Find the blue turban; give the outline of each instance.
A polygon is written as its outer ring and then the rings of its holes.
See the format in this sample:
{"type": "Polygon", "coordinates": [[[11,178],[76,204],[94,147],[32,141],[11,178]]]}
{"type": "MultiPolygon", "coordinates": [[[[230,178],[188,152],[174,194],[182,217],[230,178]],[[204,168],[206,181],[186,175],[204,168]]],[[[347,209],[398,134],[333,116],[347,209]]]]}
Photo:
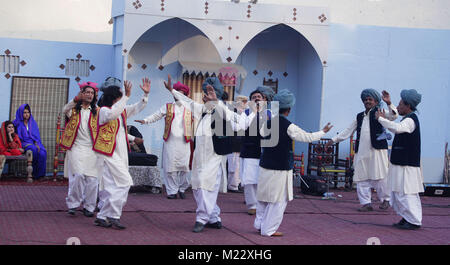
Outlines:
{"type": "Polygon", "coordinates": [[[121,86],[121,81],[119,79],[112,77],[108,77],[102,85],[101,84],[100,90],[104,92],[110,87],[118,87],[120,90],[121,86]]]}
{"type": "Polygon", "coordinates": [[[202,85],[202,89],[206,95],[207,93],[206,85],[210,85],[214,88],[217,98],[217,99],[221,99],[223,95],[224,89],[220,81],[217,77],[209,77],[208,76],[202,85]]]}
{"type": "Polygon", "coordinates": [[[363,101],[369,96],[371,97],[378,102],[377,106],[381,106],[381,96],[379,92],[371,88],[367,88],[369,89],[364,89],[361,94],[361,100],[363,101]]]}
{"type": "Polygon", "coordinates": [[[267,99],[267,101],[272,101],[275,94],[272,88],[267,86],[260,86],[255,90],[257,91],[264,95],[267,99]]]}
{"type": "Polygon", "coordinates": [[[286,89],[282,89],[274,96],[273,101],[278,101],[279,103],[279,108],[282,109],[292,108],[292,107],[295,103],[296,100],[294,95],[288,90],[286,89]]]}
{"type": "Polygon", "coordinates": [[[417,105],[421,102],[421,99],[422,95],[418,93],[415,89],[411,89],[407,90],[402,90],[400,94],[403,101],[405,103],[409,105],[413,111],[416,110],[417,105]]]}

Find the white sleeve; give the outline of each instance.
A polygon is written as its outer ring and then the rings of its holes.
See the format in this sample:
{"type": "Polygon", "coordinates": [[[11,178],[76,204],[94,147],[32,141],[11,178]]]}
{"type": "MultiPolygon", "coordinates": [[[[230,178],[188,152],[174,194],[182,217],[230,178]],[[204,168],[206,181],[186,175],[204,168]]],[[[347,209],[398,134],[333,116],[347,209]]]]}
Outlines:
{"type": "Polygon", "coordinates": [[[241,129],[243,130],[247,130],[250,125],[257,116],[254,112],[252,112],[247,116],[244,111],[241,115],[240,126],[241,129]]]}
{"type": "Polygon", "coordinates": [[[403,133],[412,133],[415,129],[416,128],[414,120],[410,118],[406,118],[399,123],[396,123],[392,121],[390,121],[382,117],[381,116],[378,120],[385,128],[396,134],[403,133]]]}
{"type": "Polygon", "coordinates": [[[287,133],[291,139],[301,142],[311,142],[316,141],[321,139],[321,137],[325,135],[325,132],[321,130],[316,132],[310,133],[308,133],[296,125],[292,123],[291,124],[287,129],[287,133]]]}
{"type": "Polygon", "coordinates": [[[357,127],[357,122],[355,119],[350,125],[349,127],[348,127],[343,131],[337,135],[331,138],[334,143],[337,143],[342,141],[348,138],[353,134],[357,127]]]}
{"type": "Polygon", "coordinates": [[[216,110],[222,119],[224,115],[225,116],[225,120],[231,123],[231,124],[233,131],[246,130],[247,127],[245,127],[246,121],[243,119],[247,116],[244,112],[243,114],[245,117],[242,116],[242,114],[237,114],[236,112],[232,111],[221,101],[220,100],[216,106],[216,110]]]}
{"type": "Polygon", "coordinates": [[[139,101],[134,104],[130,105],[127,105],[125,108],[127,112],[127,118],[130,117],[131,117],[137,114],[143,110],[147,104],[148,100],[148,94],[146,94],[144,93],[143,97],[139,101]]]}
{"type": "Polygon", "coordinates": [[[99,118],[99,124],[101,125],[118,118],[124,110],[127,102],[129,98],[128,97],[124,95],[119,101],[114,104],[111,108],[103,107],[100,110],[98,120],[99,118]]]}
{"type": "Polygon", "coordinates": [[[134,141],[136,137],[130,134],[128,134],[128,140],[132,142],[134,141]]]}
{"type": "Polygon", "coordinates": [[[71,111],[76,105],[76,104],[73,99],[71,101],[66,104],[63,108],[62,112],[69,118],[71,117],[72,111],[71,111]]]}
{"type": "Polygon", "coordinates": [[[175,98],[180,101],[181,104],[188,110],[192,113],[195,119],[199,120],[202,118],[203,108],[205,106],[194,101],[188,97],[172,88],[172,93],[175,98]]]}
{"type": "Polygon", "coordinates": [[[398,112],[396,108],[393,104],[392,104],[388,106],[388,110],[385,115],[388,120],[392,121],[397,119],[398,117],[398,112]]]}
{"type": "Polygon", "coordinates": [[[145,124],[153,123],[165,117],[167,108],[166,105],[163,105],[159,110],[142,120],[144,120],[145,124]]]}

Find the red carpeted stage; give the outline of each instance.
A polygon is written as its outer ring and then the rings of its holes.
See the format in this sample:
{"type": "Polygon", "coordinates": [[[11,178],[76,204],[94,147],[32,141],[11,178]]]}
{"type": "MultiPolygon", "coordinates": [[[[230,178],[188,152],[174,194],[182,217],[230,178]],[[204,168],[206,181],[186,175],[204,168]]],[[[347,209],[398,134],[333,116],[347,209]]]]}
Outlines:
{"type": "Polygon", "coordinates": [[[391,226],[401,219],[392,210],[382,211],[378,209],[379,202],[374,203],[374,211],[367,213],[358,212],[359,205],[355,191],[349,192],[333,190],[338,200],[322,200],[321,197],[307,196],[297,193],[298,197],[289,203],[280,229],[284,233],[283,237],[270,238],[260,236],[253,227],[254,216],[248,216],[244,202],[244,195],[235,193],[219,194],[218,204],[221,209],[221,216],[224,227],[220,230],[207,228],[201,233],[191,233],[195,220],[195,203],[191,191],[187,192],[187,199],[168,200],[163,194],[139,193],[130,193],[121,220],[128,228],[122,231],[94,226],[94,218],[84,217],[80,211],[74,216],[69,216],[66,212],[65,198],[67,191],[67,182],[37,181],[31,184],[1,179],[0,184],[0,245],[66,244],[67,239],[74,237],[78,238],[82,245],[104,245],[108,244],[135,245],[274,245],[366,245],[368,238],[377,237],[383,245],[448,245],[450,241],[450,198],[421,196],[423,211],[423,227],[416,231],[402,231],[391,226]]]}

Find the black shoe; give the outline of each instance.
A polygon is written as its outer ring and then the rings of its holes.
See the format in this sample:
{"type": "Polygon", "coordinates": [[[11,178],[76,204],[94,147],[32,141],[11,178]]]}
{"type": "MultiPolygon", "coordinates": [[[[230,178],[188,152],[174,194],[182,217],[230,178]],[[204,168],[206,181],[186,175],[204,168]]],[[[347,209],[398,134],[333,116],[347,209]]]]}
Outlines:
{"type": "Polygon", "coordinates": [[[211,228],[221,229],[222,228],[222,224],[219,220],[218,222],[212,223],[208,223],[204,226],[206,227],[211,228]]]}
{"type": "Polygon", "coordinates": [[[167,198],[170,199],[177,199],[177,195],[175,194],[171,194],[173,195],[168,195],[167,198]]]}
{"type": "Polygon", "coordinates": [[[197,233],[202,231],[203,230],[205,225],[199,222],[196,222],[194,226],[193,232],[197,233]]]}
{"type": "Polygon", "coordinates": [[[406,221],[404,221],[406,222],[401,225],[398,225],[394,226],[400,229],[407,230],[415,230],[420,228],[422,226],[412,224],[406,221]]]}
{"type": "Polygon", "coordinates": [[[94,215],[94,213],[87,210],[88,209],[83,208],[83,212],[84,216],[89,217],[93,217],[94,215]]]}
{"type": "Polygon", "coordinates": [[[243,193],[243,191],[238,189],[237,190],[233,190],[229,189],[227,191],[231,193],[243,193]]]}
{"type": "Polygon", "coordinates": [[[403,217],[398,223],[394,223],[393,226],[395,226],[395,227],[403,225],[406,221],[407,222],[403,217]]]}
{"type": "Polygon", "coordinates": [[[178,191],[178,194],[180,198],[181,199],[185,199],[186,197],[185,193],[180,191],[179,193],[178,191]]]}
{"type": "Polygon", "coordinates": [[[373,209],[370,203],[363,205],[362,207],[357,210],[360,212],[366,212],[373,211],[373,209]]]}
{"type": "Polygon", "coordinates": [[[76,212],[77,208],[73,208],[69,209],[67,213],[74,216],[76,212]]]}
{"type": "Polygon", "coordinates": [[[108,221],[102,219],[96,218],[94,222],[95,225],[98,226],[104,227],[107,228],[111,227],[111,224],[107,222],[108,221]]]}
{"type": "Polygon", "coordinates": [[[109,222],[114,228],[121,229],[121,230],[126,228],[126,226],[125,226],[120,223],[120,219],[111,218],[107,217],[107,219],[109,222]]]}

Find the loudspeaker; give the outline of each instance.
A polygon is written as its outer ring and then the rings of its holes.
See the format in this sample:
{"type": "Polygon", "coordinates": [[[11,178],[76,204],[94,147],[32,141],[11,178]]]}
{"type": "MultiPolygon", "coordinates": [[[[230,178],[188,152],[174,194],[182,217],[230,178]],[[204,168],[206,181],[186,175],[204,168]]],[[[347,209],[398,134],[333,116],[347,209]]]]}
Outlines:
{"type": "Polygon", "coordinates": [[[422,195],[426,196],[445,197],[450,197],[450,185],[448,184],[424,184],[425,191],[424,192],[422,195]]]}
{"type": "Polygon", "coordinates": [[[305,175],[307,176],[302,176],[301,185],[300,184],[301,191],[302,193],[310,195],[319,196],[323,196],[323,194],[327,192],[328,188],[328,186],[326,178],[321,176],[309,175],[305,175]]]}

